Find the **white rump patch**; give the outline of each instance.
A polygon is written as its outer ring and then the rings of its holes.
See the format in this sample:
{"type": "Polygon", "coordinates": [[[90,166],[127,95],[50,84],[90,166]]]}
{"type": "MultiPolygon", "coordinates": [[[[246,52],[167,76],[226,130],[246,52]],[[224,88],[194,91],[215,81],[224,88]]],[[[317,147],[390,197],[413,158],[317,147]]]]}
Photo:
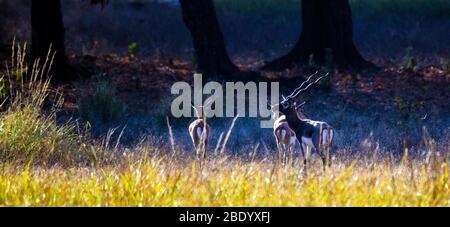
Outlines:
{"type": "Polygon", "coordinates": [[[326,145],[328,143],[326,142],[330,143],[331,143],[331,142],[333,138],[333,130],[324,129],[322,132],[322,145],[326,145]],[[328,138],[328,134],[329,132],[329,136],[328,138]],[[326,141],[329,139],[330,141],[326,141]]]}
{"type": "Polygon", "coordinates": [[[198,139],[199,138],[201,138],[202,132],[202,128],[201,127],[197,127],[197,131],[196,131],[198,139]]]}
{"type": "Polygon", "coordinates": [[[284,140],[284,137],[285,139],[287,133],[286,130],[282,129],[281,132],[281,139],[284,140]]]}
{"type": "Polygon", "coordinates": [[[315,147],[312,141],[312,138],[310,138],[302,137],[302,143],[306,145],[307,146],[314,148],[315,148],[315,147]]]}
{"type": "Polygon", "coordinates": [[[323,129],[322,134],[322,145],[326,145],[327,143],[328,135],[328,131],[327,129],[323,129]]]}

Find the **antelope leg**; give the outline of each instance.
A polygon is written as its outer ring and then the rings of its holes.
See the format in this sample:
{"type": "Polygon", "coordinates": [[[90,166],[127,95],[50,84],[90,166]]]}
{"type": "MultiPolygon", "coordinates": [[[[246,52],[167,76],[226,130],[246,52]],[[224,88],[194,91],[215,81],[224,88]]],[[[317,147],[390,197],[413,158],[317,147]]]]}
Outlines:
{"type": "Polygon", "coordinates": [[[305,174],[307,174],[308,165],[309,159],[308,161],[310,150],[308,149],[310,149],[307,145],[303,144],[302,145],[302,150],[303,162],[303,166],[305,174]]]}
{"type": "Polygon", "coordinates": [[[289,146],[290,157],[291,155],[290,159],[291,159],[290,161],[292,166],[294,166],[294,152],[295,146],[291,144],[289,146]]]}
{"type": "Polygon", "coordinates": [[[323,169],[324,171],[326,170],[327,162],[327,155],[324,153],[327,153],[323,150],[326,150],[321,148],[320,149],[319,148],[320,152],[318,152],[321,157],[323,165],[323,169]]]}

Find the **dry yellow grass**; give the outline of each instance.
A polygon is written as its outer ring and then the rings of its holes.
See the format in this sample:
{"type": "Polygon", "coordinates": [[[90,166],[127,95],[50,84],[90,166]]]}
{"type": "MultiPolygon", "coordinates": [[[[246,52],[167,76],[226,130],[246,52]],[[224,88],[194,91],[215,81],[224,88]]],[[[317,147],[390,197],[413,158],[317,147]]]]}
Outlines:
{"type": "Polygon", "coordinates": [[[354,162],[348,165],[338,164],[324,173],[319,163],[312,165],[309,176],[305,177],[297,167],[282,167],[275,162],[266,160],[249,162],[222,158],[215,158],[205,162],[200,170],[196,161],[184,162],[151,155],[131,161],[127,158],[113,166],[98,168],[74,168],[68,169],[35,167],[22,169],[11,166],[4,166],[0,179],[0,205],[5,206],[450,206],[450,196],[448,163],[441,162],[437,163],[435,169],[430,169],[419,163],[404,162],[392,165],[388,161],[369,164],[354,162]]]}

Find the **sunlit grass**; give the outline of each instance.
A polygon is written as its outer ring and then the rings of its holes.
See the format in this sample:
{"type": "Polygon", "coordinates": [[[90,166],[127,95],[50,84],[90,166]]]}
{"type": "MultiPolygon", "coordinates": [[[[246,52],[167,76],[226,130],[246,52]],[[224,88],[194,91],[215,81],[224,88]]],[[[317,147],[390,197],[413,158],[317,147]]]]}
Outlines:
{"type": "Polygon", "coordinates": [[[429,171],[421,164],[399,164],[393,166],[385,162],[369,166],[363,164],[337,165],[325,173],[319,164],[312,167],[312,173],[306,177],[297,168],[277,166],[273,161],[251,162],[226,159],[214,159],[209,161],[200,170],[195,162],[180,163],[157,157],[150,158],[128,163],[124,162],[114,167],[80,169],[39,168],[16,170],[11,166],[5,167],[0,177],[0,204],[6,206],[450,206],[450,194],[448,174],[448,163],[440,163],[438,168],[429,171]]]}
{"type": "Polygon", "coordinates": [[[70,123],[64,124],[57,124],[56,119],[57,110],[59,111],[63,101],[62,96],[58,91],[51,88],[49,74],[52,62],[51,50],[45,59],[37,59],[31,66],[26,63],[26,45],[18,45],[12,44],[12,60],[7,63],[5,71],[0,73],[5,85],[1,87],[1,93],[4,94],[1,103],[1,107],[5,110],[0,113],[0,161],[5,163],[38,164],[53,164],[57,162],[61,164],[74,160],[78,153],[82,153],[79,147],[79,136],[76,132],[75,125],[70,123]],[[47,103],[51,103],[50,107],[44,108],[47,103]]]}

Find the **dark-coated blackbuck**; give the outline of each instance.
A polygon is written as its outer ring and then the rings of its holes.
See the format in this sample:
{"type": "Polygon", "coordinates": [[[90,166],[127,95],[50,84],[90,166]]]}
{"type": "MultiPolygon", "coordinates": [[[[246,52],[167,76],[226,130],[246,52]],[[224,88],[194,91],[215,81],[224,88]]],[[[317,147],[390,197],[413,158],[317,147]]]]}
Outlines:
{"type": "Polygon", "coordinates": [[[327,122],[311,120],[304,114],[303,109],[305,102],[300,103],[295,100],[298,95],[307,90],[313,85],[318,83],[322,79],[328,75],[328,74],[319,77],[315,80],[311,82],[312,78],[318,73],[312,75],[297,88],[293,92],[293,93],[286,97],[283,96],[283,100],[278,105],[280,113],[286,116],[286,120],[290,128],[294,131],[297,138],[301,145],[301,149],[305,171],[307,170],[308,160],[312,150],[316,151],[322,160],[324,171],[327,166],[331,166],[331,158],[330,154],[333,143],[334,134],[334,129],[327,122]]]}

